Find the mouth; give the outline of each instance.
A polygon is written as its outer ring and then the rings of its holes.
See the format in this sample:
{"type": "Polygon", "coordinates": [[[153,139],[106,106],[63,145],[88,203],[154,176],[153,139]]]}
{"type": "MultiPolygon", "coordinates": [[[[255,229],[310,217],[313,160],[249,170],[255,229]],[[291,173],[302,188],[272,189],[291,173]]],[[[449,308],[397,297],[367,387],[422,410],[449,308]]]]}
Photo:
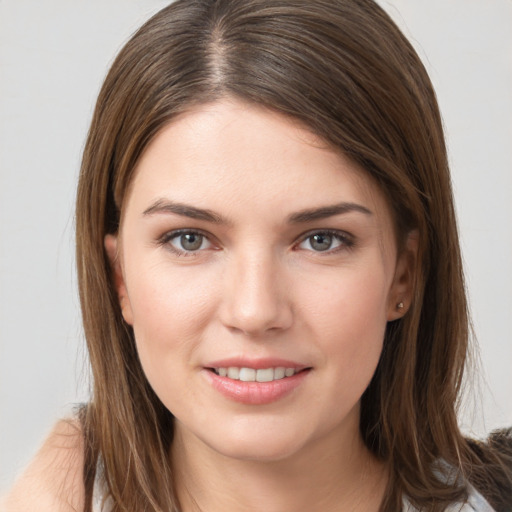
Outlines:
{"type": "Polygon", "coordinates": [[[260,405],[269,404],[282,399],[301,387],[307,379],[313,367],[273,366],[260,362],[255,364],[258,368],[246,366],[225,366],[217,365],[204,368],[204,375],[211,386],[229,400],[247,405],[260,405]]]}
{"type": "Polygon", "coordinates": [[[263,383],[276,381],[292,377],[297,374],[303,371],[309,370],[311,368],[305,368],[301,369],[292,367],[278,367],[260,368],[258,369],[246,367],[237,367],[232,366],[228,367],[223,367],[209,368],[210,371],[221,377],[224,377],[232,380],[246,382],[258,382],[263,383]]]}

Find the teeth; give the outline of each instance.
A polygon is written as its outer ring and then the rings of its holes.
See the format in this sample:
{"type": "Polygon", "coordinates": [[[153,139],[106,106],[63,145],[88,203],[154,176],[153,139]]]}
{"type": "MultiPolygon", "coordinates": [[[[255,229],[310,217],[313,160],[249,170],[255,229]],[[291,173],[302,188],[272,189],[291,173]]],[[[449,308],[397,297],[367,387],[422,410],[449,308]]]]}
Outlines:
{"type": "Polygon", "coordinates": [[[274,369],[274,379],[278,380],[281,379],[285,377],[286,369],[283,367],[278,367],[274,369]]]}
{"type": "Polygon", "coordinates": [[[256,379],[256,371],[255,369],[247,368],[240,368],[239,376],[239,380],[246,382],[254,382],[256,379]]]}
{"type": "Polygon", "coordinates": [[[230,379],[239,380],[239,377],[240,369],[236,367],[229,367],[227,370],[227,375],[230,379]]]}
{"type": "Polygon", "coordinates": [[[215,368],[214,370],[216,374],[222,377],[227,377],[234,380],[238,380],[246,382],[269,382],[293,376],[296,372],[295,368],[287,368],[281,367],[262,369],[255,370],[257,369],[242,367],[243,368],[233,367],[227,368],[215,368]]]}
{"type": "Polygon", "coordinates": [[[256,373],[256,381],[259,382],[269,382],[274,380],[274,370],[271,368],[267,369],[258,369],[256,373]]]}

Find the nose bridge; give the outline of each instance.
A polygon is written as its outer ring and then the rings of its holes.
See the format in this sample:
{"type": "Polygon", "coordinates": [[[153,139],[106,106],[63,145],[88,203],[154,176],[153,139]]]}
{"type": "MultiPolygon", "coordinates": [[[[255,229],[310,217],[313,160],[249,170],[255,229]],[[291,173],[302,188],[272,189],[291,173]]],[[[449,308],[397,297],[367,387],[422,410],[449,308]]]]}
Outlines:
{"type": "Polygon", "coordinates": [[[291,305],[287,294],[280,262],[268,247],[267,249],[254,251],[246,250],[239,254],[233,256],[230,261],[223,300],[223,321],[229,327],[253,335],[265,333],[271,330],[275,331],[285,329],[291,324],[291,305]]]}

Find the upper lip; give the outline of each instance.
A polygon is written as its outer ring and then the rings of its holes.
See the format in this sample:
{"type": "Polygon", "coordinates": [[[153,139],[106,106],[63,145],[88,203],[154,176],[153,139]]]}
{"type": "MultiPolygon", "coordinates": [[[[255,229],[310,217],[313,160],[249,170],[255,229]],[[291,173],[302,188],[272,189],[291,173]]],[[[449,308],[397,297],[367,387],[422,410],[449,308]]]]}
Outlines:
{"type": "Polygon", "coordinates": [[[225,368],[234,367],[243,368],[262,369],[282,367],[287,368],[293,368],[298,371],[311,367],[309,366],[295,361],[278,358],[258,358],[252,359],[240,357],[236,357],[232,358],[229,358],[213,361],[205,365],[205,368],[225,368]]]}

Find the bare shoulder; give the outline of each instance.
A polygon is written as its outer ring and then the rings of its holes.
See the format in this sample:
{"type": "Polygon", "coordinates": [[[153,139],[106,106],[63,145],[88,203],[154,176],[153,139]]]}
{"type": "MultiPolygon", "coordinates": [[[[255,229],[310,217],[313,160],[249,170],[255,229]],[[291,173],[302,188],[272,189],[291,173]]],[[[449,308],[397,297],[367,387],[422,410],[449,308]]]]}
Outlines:
{"type": "Polygon", "coordinates": [[[43,512],[68,512],[81,511],[83,507],[83,490],[82,477],[83,455],[83,436],[77,420],[61,420],[55,426],[30,464],[19,478],[12,489],[2,502],[0,507],[2,512],[25,512],[31,510],[43,512]]]}

